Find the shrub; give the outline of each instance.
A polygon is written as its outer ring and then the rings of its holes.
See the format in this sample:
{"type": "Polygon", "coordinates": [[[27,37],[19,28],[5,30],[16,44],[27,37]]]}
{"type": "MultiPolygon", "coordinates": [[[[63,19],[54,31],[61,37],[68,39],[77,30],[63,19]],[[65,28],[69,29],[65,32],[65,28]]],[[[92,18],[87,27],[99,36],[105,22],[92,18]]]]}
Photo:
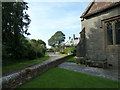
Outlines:
{"type": "Polygon", "coordinates": [[[59,53],[64,54],[66,53],[63,51],[59,53]]]}
{"type": "Polygon", "coordinates": [[[7,49],[8,47],[4,45],[2,45],[2,58],[8,58],[9,57],[7,49]]]}
{"type": "Polygon", "coordinates": [[[9,44],[3,43],[2,48],[2,55],[3,59],[8,59],[6,58],[13,59],[18,59],[16,60],[21,59],[27,58],[31,60],[32,59],[33,59],[44,56],[46,51],[46,43],[45,45],[44,41],[40,40],[28,40],[24,37],[22,38],[21,38],[19,43],[18,46],[15,47],[11,44],[9,44]]]}
{"type": "Polygon", "coordinates": [[[37,57],[40,57],[44,55],[44,53],[43,55],[41,51],[38,51],[37,53],[37,57]]]}
{"type": "MultiPolygon", "coordinates": [[[[76,46],[73,46],[72,44],[72,46],[65,48],[64,51],[65,54],[74,54],[75,56],[76,52],[76,46]]],[[[63,52],[62,51],[62,53],[63,53],[63,52]]]]}
{"type": "Polygon", "coordinates": [[[37,53],[35,49],[33,47],[29,49],[28,54],[28,58],[31,59],[35,59],[37,57],[37,53]]]}

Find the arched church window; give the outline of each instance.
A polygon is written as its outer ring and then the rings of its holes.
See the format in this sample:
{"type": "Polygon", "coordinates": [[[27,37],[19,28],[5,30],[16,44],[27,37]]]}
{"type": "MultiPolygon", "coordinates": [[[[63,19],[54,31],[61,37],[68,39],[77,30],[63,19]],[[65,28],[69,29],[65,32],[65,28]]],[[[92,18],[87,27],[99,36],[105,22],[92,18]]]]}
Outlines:
{"type": "Polygon", "coordinates": [[[107,43],[110,45],[114,44],[113,43],[113,35],[112,28],[112,24],[111,23],[107,23],[107,43]]]}
{"type": "Polygon", "coordinates": [[[120,45],[120,17],[118,18],[115,19],[115,18],[108,20],[104,22],[105,26],[106,30],[105,28],[106,32],[106,36],[108,38],[106,38],[108,46],[109,45],[120,45]]]}
{"type": "Polygon", "coordinates": [[[117,20],[115,23],[115,28],[116,40],[116,44],[120,44],[120,21],[117,20]]]}

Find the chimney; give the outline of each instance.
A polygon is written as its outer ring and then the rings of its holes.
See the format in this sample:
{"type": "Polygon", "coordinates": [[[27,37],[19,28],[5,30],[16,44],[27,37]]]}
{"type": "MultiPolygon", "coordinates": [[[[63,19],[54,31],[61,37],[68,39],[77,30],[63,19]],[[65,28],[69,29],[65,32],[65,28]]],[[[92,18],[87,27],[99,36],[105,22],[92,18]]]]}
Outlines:
{"type": "Polygon", "coordinates": [[[75,39],[75,34],[73,34],[73,39],[75,39]]]}

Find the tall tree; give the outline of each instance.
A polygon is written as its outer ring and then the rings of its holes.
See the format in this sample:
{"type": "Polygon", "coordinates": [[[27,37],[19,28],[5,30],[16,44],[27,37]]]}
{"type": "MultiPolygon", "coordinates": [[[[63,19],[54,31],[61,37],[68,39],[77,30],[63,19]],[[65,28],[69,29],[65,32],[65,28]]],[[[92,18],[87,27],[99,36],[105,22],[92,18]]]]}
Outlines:
{"type": "Polygon", "coordinates": [[[48,44],[53,47],[56,45],[58,45],[59,46],[63,41],[64,43],[65,38],[65,34],[61,31],[57,31],[48,41],[48,44]]]}
{"type": "Polygon", "coordinates": [[[24,34],[30,35],[31,34],[26,31],[28,31],[28,27],[30,23],[31,19],[30,21],[29,16],[26,12],[27,9],[28,11],[28,7],[26,2],[3,2],[2,5],[2,34],[3,34],[2,36],[3,46],[7,47],[6,49],[8,52],[9,53],[13,54],[13,56],[17,56],[19,54],[19,50],[21,50],[21,48],[20,48],[22,44],[21,42],[23,41],[21,41],[22,39],[20,38],[24,37],[24,34]]]}

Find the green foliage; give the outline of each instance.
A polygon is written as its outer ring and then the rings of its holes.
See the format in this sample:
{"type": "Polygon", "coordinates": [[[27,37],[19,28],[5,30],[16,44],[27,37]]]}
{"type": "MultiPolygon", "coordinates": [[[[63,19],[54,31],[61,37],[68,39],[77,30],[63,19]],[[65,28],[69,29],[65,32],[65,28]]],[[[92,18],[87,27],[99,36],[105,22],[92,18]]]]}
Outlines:
{"type": "Polygon", "coordinates": [[[2,2],[2,37],[3,51],[2,49],[3,53],[3,58],[20,58],[24,56],[25,56],[26,53],[22,53],[26,50],[27,45],[25,41],[26,41],[25,36],[24,38],[24,34],[30,35],[31,34],[26,31],[28,31],[28,27],[31,21],[29,18],[29,16],[26,12],[27,9],[28,11],[28,7],[26,2],[2,2]]]}
{"type": "Polygon", "coordinates": [[[38,39],[37,42],[37,43],[42,44],[45,46],[46,46],[46,43],[43,41],[38,39]]]}
{"type": "Polygon", "coordinates": [[[64,43],[65,38],[65,34],[62,33],[62,31],[57,31],[48,41],[49,46],[52,46],[53,47],[57,45],[59,46],[63,41],[64,43]]]}
{"type": "Polygon", "coordinates": [[[69,56],[66,54],[60,54],[58,55],[65,56],[69,56]]]}
{"type": "Polygon", "coordinates": [[[8,58],[10,56],[10,52],[9,54],[10,50],[9,52],[10,48],[10,47],[6,45],[2,45],[2,58],[6,58],[4,57],[8,58]]]}
{"type": "MultiPolygon", "coordinates": [[[[32,48],[33,46],[35,51],[36,55],[35,53],[36,56],[34,57],[39,57],[44,56],[44,55],[46,51],[46,43],[43,41],[38,39],[38,40],[33,39],[31,40],[30,41],[30,42],[32,46],[32,48]]],[[[33,53],[34,53],[34,52],[33,51],[33,53]]]]}
{"type": "Polygon", "coordinates": [[[64,53],[69,54],[76,54],[76,46],[73,45],[64,49],[64,53]]]}
{"type": "Polygon", "coordinates": [[[55,50],[52,48],[48,48],[47,51],[53,52],[55,50]]]}
{"type": "Polygon", "coordinates": [[[33,59],[37,58],[37,56],[36,51],[34,47],[31,47],[28,51],[28,58],[32,60],[33,59]]]}
{"type": "Polygon", "coordinates": [[[66,61],[68,62],[72,62],[75,63],[76,61],[76,57],[75,56],[70,58],[66,61]]]}
{"type": "Polygon", "coordinates": [[[54,46],[53,49],[54,51],[59,52],[60,49],[59,46],[54,46]]]}
{"type": "MultiPolygon", "coordinates": [[[[2,42],[3,40],[2,45],[3,43],[2,48],[3,48],[2,51],[3,52],[2,55],[3,59],[9,58],[18,59],[26,58],[33,59],[43,56],[44,56],[46,49],[46,43],[44,41],[40,40],[34,40],[36,39],[29,40],[23,35],[27,34],[25,35],[30,35],[29,31],[28,33],[28,28],[31,21],[29,18],[29,16],[26,12],[28,9],[27,3],[25,2],[3,2],[2,5],[2,35],[3,33],[2,38],[2,42]]],[[[4,59],[3,62],[5,62],[4,59]]]]}
{"type": "Polygon", "coordinates": [[[32,39],[32,40],[24,40],[23,45],[21,48],[22,48],[21,51],[19,52],[19,55],[21,55],[21,57],[23,57],[23,58],[25,57],[28,58],[32,60],[32,59],[38,58],[45,55],[45,51],[46,51],[46,45],[45,42],[41,40],[35,40],[35,39],[34,40],[32,39]],[[40,42],[41,41],[41,42],[40,42]],[[21,53],[20,52],[21,52],[21,53]]]}

